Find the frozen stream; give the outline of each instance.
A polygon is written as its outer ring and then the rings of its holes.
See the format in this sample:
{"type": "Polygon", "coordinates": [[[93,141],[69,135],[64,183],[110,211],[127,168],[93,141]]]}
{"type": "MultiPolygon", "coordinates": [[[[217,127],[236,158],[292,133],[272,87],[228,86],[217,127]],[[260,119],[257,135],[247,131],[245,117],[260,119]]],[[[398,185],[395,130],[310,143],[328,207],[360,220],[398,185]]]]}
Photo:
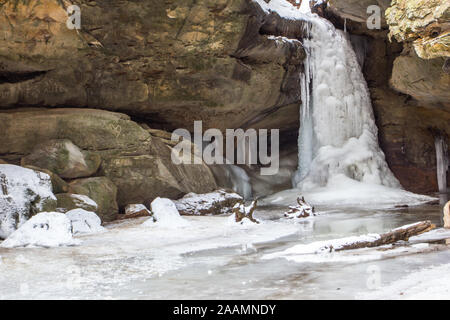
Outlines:
{"type": "MultiPolygon", "coordinates": [[[[380,295],[384,298],[403,298],[394,288],[389,287],[394,281],[431,266],[438,266],[450,263],[450,250],[446,245],[439,243],[403,246],[384,250],[364,249],[350,252],[308,256],[288,260],[284,258],[266,259],[269,254],[280,252],[297,244],[375,232],[384,232],[396,227],[428,218],[438,225],[442,225],[439,206],[424,206],[415,208],[375,211],[341,208],[334,210],[324,207],[319,209],[325,213],[311,220],[296,224],[280,221],[281,211],[275,207],[261,209],[257,215],[264,223],[255,227],[243,227],[229,224],[227,217],[189,217],[190,226],[179,229],[147,228],[140,226],[145,218],[109,226],[107,232],[78,238],[84,242],[79,247],[43,249],[0,249],[0,299],[173,299],[329,299],[379,297],[376,288],[385,288],[390,295],[380,295]]],[[[410,279],[405,285],[412,286],[410,279]]],[[[448,290],[445,297],[450,298],[448,290]]]]}

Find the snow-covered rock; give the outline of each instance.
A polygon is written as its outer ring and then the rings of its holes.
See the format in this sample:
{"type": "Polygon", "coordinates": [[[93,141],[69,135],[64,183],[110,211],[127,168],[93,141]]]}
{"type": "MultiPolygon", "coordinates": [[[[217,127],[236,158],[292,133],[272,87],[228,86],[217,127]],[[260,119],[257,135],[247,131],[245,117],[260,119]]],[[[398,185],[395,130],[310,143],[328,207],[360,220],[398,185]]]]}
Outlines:
{"type": "Polygon", "coordinates": [[[88,211],[81,209],[75,209],[66,213],[66,215],[70,220],[72,224],[73,234],[84,234],[102,232],[106,230],[105,228],[101,226],[101,219],[93,212],[88,211]]]}
{"type": "Polygon", "coordinates": [[[145,226],[151,226],[155,225],[168,228],[172,228],[185,227],[189,225],[189,222],[181,217],[174,202],[172,200],[158,197],[151,204],[151,209],[153,213],[153,217],[152,217],[142,224],[145,226]]]}
{"type": "Polygon", "coordinates": [[[120,217],[120,219],[130,219],[135,218],[148,216],[152,216],[152,211],[148,210],[146,206],[142,204],[130,204],[125,207],[125,214],[120,217]]]}
{"type": "Polygon", "coordinates": [[[58,211],[65,212],[75,209],[82,209],[94,212],[99,208],[96,202],[87,196],[79,194],[61,193],[63,194],[56,194],[58,211]]]}
{"type": "Polygon", "coordinates": [[[101,158],[98,154],[88,151],[82,150],[71,141],[67,139],[56,139],[52,140],[47,140],[35,146],[35,147],[30,154],[22,158],[22,165],[30,165],[49,170],[53,172],[62,178],[72,179],[77,178],[88,177],[94,174],[98,169],[101,162],[101,158]]]}
{"type": "Polygon", "coordinates": [[[5,248],[24,247],[48,247],[69,246],[79,244],[79,241],[73,239],[72,228],[72,224],[69,218],[65,214],[54,212],[43,212],[34,216],[26,222],[18,229],[9,236],[0,246],[5,248]]]}
{"type": "Polygon", "coordinates": [[[4,164],[0,166],[0,238],[6,238],[23,224],[33,215],[39,212],[46,211],[52,211],[56,209],[56,199],[52,191],[51,177],[44,173],[13,165],[4,164]]]}
{"type": "Polygon", "coordinates": [[[174,202],[181,215],[213,215],[228,214],[232,213],[232,210],[236,203],[243,201],[243,198],[239,194],[232,192],[228,192],[224,190],[217,190],[211,193],[203,194],[189,193],[182,198],[174,202]]]}

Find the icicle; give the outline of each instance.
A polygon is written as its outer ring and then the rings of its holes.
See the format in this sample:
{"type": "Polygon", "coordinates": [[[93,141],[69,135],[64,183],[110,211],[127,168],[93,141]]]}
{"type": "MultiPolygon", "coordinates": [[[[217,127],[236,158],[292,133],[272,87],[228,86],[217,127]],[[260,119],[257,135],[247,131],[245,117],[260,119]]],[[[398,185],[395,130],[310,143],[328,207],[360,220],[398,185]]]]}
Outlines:
{"type": "Polygon", "coordinates": [[[444,139],[441,134],[435,137],[436,158],[437,160],[437,175],[439,190],[439,192],[443,194],[447,192],[447,177],[448,163],[447,150],[447,146],[444,139]]]}

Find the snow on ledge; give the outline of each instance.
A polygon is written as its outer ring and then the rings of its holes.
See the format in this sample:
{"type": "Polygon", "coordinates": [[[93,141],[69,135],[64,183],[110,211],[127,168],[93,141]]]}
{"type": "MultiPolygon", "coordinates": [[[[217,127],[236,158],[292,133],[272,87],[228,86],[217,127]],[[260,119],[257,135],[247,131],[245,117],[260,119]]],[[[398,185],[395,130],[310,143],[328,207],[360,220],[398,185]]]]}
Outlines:
{"type": "Polygon", "coordinates": [[[255,2],[268,14],[272,12],[277,13],[280,17],[292,20],[304,20],[304,13],[303,13],[286,0],[271,0],[268,4],[263,0],[252,0],[255,2]]]}

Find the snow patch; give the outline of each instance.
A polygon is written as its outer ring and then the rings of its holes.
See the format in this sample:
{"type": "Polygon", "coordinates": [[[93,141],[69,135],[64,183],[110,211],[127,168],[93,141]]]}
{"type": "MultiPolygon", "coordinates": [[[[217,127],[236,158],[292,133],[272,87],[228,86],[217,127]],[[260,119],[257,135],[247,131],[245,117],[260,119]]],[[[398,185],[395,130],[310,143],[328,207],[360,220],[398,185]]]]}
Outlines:
{"type": "MultiPolygon", "coordinates": [[[[292,20],[299,20],[303,18],[302,12],[298,8],[294,7],[291,3],[285,0],[272,0],[267,3],[263,0],[252,0],[255,2],[268,14],[272,13],[277,13],[280,17],[292,20]]],[[[303,2],[307,2],[306,0],[303,2]]]]}

